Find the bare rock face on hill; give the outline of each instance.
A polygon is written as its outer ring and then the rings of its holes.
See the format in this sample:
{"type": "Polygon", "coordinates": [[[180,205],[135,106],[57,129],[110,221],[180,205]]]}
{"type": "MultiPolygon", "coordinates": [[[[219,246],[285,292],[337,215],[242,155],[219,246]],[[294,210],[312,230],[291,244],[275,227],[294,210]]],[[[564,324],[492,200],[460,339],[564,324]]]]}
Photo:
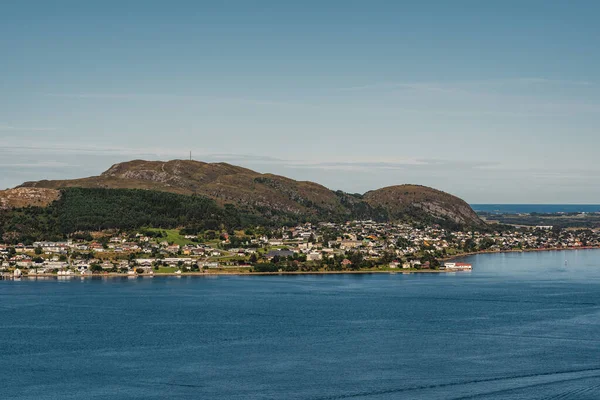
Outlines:
{"type": "Polygon", "coordinates": [[[340,220],[362,218],[425,220],[429,222],[448,221],[463,225],[479,225],[483,224],[467,203],[456,197],[434,189],[415,185],[393,186],[369,192],[362,196],[332,191],[317,183],[293,180],[285,177],[271,174],[263,174],[244,168],[224,163],[207,163],[189,160],[155,161],[135,160],[114,165],[99,176],[70,180],[26,182],[20,188],[57,189],[70,187],[156,190],[186,195],[201,195],[214,199],[219,205],[230,204],[264,215],[279,212],[316,217],[321,220],[340,220]]]}
{"type": "Polygon", "coordinates": [[[24,207],[27,206],[46,206],[59,198],[60,194],[58,190],[51,189],[23,187],[19,188],[4,190],[0,191],[0,210],[4,209],[24,207]]]}

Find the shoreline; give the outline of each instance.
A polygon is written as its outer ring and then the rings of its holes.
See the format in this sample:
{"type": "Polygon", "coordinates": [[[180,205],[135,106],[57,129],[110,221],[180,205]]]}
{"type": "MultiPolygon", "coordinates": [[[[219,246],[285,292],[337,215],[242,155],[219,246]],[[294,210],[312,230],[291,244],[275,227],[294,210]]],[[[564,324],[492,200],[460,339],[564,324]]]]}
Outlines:
{"type": "Polygon", "coordinates": [[[451,261],[465,257],[483,254],[500,254],[517,253],[534,252],[557,251],[589,250],[600,249],[600,246],[582,246],[580,247],[569,247],[563,248],[559,247],[553,248],[523,249],[504,250],[498,251],[492,251],[488,250],[473,252],[464,253],[443,258],[438,259],[441,261],[451,261]]]}
{"type": "MultiPolygon", "coordinates": [[[[71,275],[43,274],[29,274],[16,278],[13,276],[0,276],[0,280],[28,279],[47,278],[65,279],[82,278],[142,278],[165,277],[202,277],[235,276],[260,276],[293,275],[336,275],[367,274],[413,274],[471,272],[471,270],[423,269],[407,269],[399,268],[397,269],[375,270],[329,271],[293,271],[271,272],[220,271],[210,272],[188,272],[179,274],[173,273],[164,273],[142,274],[129,275],[120,273],[109,273],[86,275],[75,274],[71,275]]],[[[467,257],[483,254],[500,254],[553,251],[594,250],[600,250],[600,246],[581,246],[583,247],[552,248],[492,251],[487,250],[475,252],[464,253],[439,259],[441,262],[452,261],[467,257]]]]}
{"type": "MultiPolygon", "coordinates": [[[[438,273],[469,272],[471,271],[437,270],[426,270],[404,269],[400,268],[396,270],[380,270],[346,271],[293,271],[271,272],[241,272],[237,271],[231,272],[227,272],[223,271],[206,273],[194,272],[177,274],[173,273],[165,273],[143,274],[130,275],[117,273],[112,273],[88,275],[81,275],[77,274],[69,275],[45,274],[32,274],[24,275],[15,279],[42,278],[58,278],[62,279],[85,278],[142,278],[165,277],[200,277],[223,276],[263,276],[286,275],[332,275],[355,274],[391,274],[438,273]]],[[[12,276],[8,276],[3,279],[14,279],[16,278],[12,276]]]]}

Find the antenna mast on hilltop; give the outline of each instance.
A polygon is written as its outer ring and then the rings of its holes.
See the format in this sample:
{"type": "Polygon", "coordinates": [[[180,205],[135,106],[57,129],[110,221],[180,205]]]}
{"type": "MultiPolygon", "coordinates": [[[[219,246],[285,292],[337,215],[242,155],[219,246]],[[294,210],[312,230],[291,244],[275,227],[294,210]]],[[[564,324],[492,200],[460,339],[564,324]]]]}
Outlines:
{"type": "Polygon", "coordinates": [[[189,155],[190,158],[190,162],[192,159],[192,153],[190,150],[190,157],[189,155]]]}

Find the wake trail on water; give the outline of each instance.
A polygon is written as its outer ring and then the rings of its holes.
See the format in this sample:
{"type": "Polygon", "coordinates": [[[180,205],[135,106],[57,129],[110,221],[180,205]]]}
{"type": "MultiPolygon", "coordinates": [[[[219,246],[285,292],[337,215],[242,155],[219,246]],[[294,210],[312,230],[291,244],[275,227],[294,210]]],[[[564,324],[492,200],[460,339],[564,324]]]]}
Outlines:
{"type": "Polygon", "coordinates": [[[416,296],[408,297],[402,296],[400,297],[394,297],[400,299],[408,299],[413,300],[417,299],[422,300],[441,300],[446,301],[469,302],[482,302],[505,303],[528,304],[558,305],[587,306],[600,306],[600,303],[588,302],[579,302],[547,301],[522,300],[500,299],[474,298],[467,298],[463,297],[459,298],[451,297],[442,297],[420,296],[416,296]]]}
{"type": "MultiPolygon", "coordinates": [[[[478,393],[465,396],[454,397],[450,400],[464,400],[475,399],[480,397],[495,396],[519,391],[524,389],[528,389],[544,387],[562,383],[573,382],[595,378],[600,378],[600,375],[593,375],[591,376],[587,376],[563,379],[533,384],[526,384],[515,387],[490,391],[485,391],[478,393]]],[[[543,397],[547,400],[556,400],[572,398],[573,395],[579,395],[590,392],[594,389],[599,388],[600,384],[596,385],[593,385],[582,388],[562,392],[555,396],[549,397],[543,397]]]]}
{"type": "Polygon", "coordinates": [[[562,400],[574,398],[580,398],[575,396],[580,396],[594,391],[594,389],[600,389],[600,384],[596,385],[587,386],[585,387],[576,389],[562,392],[558,394],[551,397],[547,398],[547,400],[562,400]]]}
{"type": "MultiPolygon", "coordinates": [[[[483,337],[502,337],[518,339],[536,339],[553,340],[573,342],[584,342],[595,343],[600,342],[600,339],[588,338],[560,337],[562,336],[535,335],[515,334],[489,333],[469,331],[458,331],[436,330],[413,329],[405,328],[390,328],[386,331],[409,332],[437,335],[446,335],[467,336],[472,337],[476,336],[483,337]]],[[[365,327],[364,331],[369,331],[369,329],[365,327]]]]}
{"type": "Polygon", "coordinates": [[[583,376],[570,377],[532,384],[527,384],[515,387],[500,389],[496,391],[482,392],[475,394],[451,398],[454,400],[459,400],[473,398],[490,394],[498,394],[531,387],[547,386],[552,384],[594,378],[600,378],[600,366],[595,368],[579,369],[557,371],[540,373],[516,375],[493,378],[468,380],[463,381],[426,385],[419,385],[402,388],[394,388],[379,390],[367,391],[313,398],[313,400],[337,400],[402,393],[449,388],[453,388],[470,385],[485,383],[509,382],[522,379],[553,377],[560,377],[561,375],[578,374],[587,374],[583,376]]]}

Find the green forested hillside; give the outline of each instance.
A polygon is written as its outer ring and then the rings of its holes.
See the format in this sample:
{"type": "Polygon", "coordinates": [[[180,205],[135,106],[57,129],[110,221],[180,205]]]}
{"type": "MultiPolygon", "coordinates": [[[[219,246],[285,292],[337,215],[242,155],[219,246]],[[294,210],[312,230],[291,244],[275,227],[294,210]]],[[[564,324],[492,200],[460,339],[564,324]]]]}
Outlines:
{"type": "Polygon", "coordinates": [[[236,213],[231,213],[226,209],[217,207],[213,201],[204,197],[179,195],[163,192],[141,190],[119,189],[93,189],[71,188],[62,192],[61,199],[50,207],[56,214],[61,233],[68,233],[81,230],[88,230],[97,231],[110,228],[131,229],[143,226],[167,228],[184,225],[190,223],[203,223],[212,226],[223,224],[235,226],[240,224],[239,217],[236,213]]]}
{"type": "Polygon", "coordinates": [[[107,229],[118,229],[127,230],[143,227],[152,227],[169,228],[181,226],[192,226],[199,230],[208,229],[235,228],[251,222],[232,206],[220,207],[212,200],[204,197],[179,195],[165,192],[129,189],[69,188],[61,191],[61,197],[47,207],[30,207],[3,211],[0,215],[0,233],[5,241],[11,242],[20,241],[28,242],[42,238],[59,238],[78,231],[97,231],[107,229]]]}
{"type": "MultiPolygon", "coordinates": [[[[136,189],[74,188],[61,189],[59,198],[45,207],[34,206],[0,210],[0,236],[6,243],[30,243],[40,239],[58,240],[76,232],[97,231],[110,229],[131,230],[145,227],[166,228],[184,227],[186,233],[197,233],[205,230],[236,229],[258,226],[278,227],[287,225],[291,226],[301,222],[327,220],[344,221],[347,215],[333,215],[329,212],[317,213],[317,215],[286,212],[273,210],[268,207],[245,209],[231,204],[219,205],[213,200],[203,196],[177,194],[166,192],[136,189]]],[[[364,205],[360,210],[360,216],[369,217],[371,207],[364,205]]]]}

